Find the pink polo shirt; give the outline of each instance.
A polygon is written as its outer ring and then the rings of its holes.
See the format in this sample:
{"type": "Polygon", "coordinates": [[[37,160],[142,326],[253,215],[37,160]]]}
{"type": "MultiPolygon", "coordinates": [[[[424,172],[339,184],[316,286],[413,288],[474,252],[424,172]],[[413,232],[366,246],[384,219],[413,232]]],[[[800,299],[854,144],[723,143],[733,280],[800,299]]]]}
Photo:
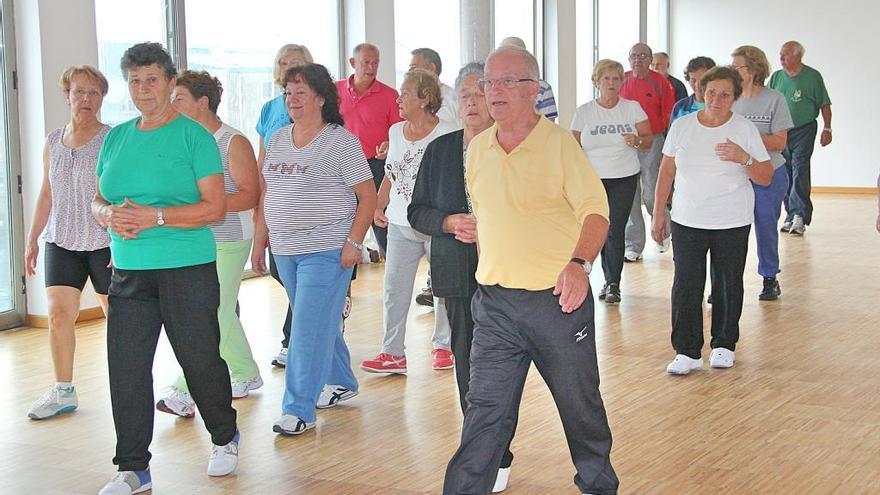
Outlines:
{"type": "Polygon", "coordinates": [[[353,75],[347,79],[339,81],[336,84],[340,100],[340,112],[345,122],[345,127],[353,134],[358,137],[364,153],[368,159],[375,158],[377,146],[388,140],[388,131],[391,125],[403,120],[400,116],[397,101],[399,92],[375,79],[367,91],[359,97],[355,93],[353,75]]]}

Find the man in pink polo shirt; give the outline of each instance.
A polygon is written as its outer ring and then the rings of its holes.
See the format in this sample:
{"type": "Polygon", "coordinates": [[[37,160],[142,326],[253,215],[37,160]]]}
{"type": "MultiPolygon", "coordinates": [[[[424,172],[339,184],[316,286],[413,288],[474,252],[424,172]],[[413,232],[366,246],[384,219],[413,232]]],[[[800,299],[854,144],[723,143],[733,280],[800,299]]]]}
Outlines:
{"type": "MultiPolygon", "coordinates": [[[[646,240],[645,226],[641,208],[642,201],[651,215],[654,207],[654,194],[661,160],[664,137],[675,101],[675,90],[664,75],[649,69],[653,56],[651,48],[643,43],[639,43],[630,48],[629,61],[632,70],[626,73],[619,93],[622,98],[638,102],[647,115],[653,135],[652,148],[638,153],[640,164],[640,179],[625,234],[625,261],[636,261],[641,258],[646,240]]],[[[659,248],[660,253],[668,250],[669,243],[668,237],[659,248]]],[[[668,222],[669,211],[667,207],[666,212],[668,222]]]]}
{"type": "MultiPolygon", "coordinates": [[[[349,62],[354,70],[354,74],[336,83],[340,101],[340,110],[348,130],[358,137],[371,169],[377,190],[381,184],[385,174],[384,170],[388,144],[388,131],[391,125],[402,120],[397,102],[398,91],[376,80],[380,58],[379,49],[374,45],[367,43],[361,43],[354,48],[349,62]]],[[[383,254],[385,254],[387,230],[373,224],[373,230],[383,254]]]]}

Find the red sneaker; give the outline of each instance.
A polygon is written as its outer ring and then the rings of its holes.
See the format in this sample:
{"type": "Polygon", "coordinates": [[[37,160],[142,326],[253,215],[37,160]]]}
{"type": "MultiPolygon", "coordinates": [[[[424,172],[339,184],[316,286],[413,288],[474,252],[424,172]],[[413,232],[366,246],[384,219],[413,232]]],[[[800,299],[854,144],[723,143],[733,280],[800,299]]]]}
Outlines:
{"type": "Polygon", "coordinates": [[[375,358],[362,361],[361,368],[367,372],[380,373],[405,374],[407,371],[407,364],[405,356],[395,356],[384,353],[380,353],[375,358]]]}
{"type": "Polygon", "coordinates": [[[433,350],[433,370],[441,370],[452,369],[454,366],[454,358],[452,352],[445,349],[439,348],[433,350]]]}

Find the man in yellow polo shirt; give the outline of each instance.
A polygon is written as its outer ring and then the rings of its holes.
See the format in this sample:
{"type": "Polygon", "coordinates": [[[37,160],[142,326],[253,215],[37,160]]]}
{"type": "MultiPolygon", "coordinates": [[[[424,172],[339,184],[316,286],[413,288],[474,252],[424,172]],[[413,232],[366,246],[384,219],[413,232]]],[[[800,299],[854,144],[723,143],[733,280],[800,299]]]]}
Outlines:
{"type": "Polygon", "coordinates": [[[474,336],[471,357],[471,375],[461,445],[448,464],[443,494],[487,494],[491,489],[505,449],[517,421],[519,406],[528,368],[533,361],[554,395],[577,473],[574,480],[581,493],[616,495],[619,482],[610,462],[611,434],[600,393],[595,343],[594,309],[588,276],[592,263],[605,240],[608,226],[608,204],[602,184],[577,143],[568,132],[533,111],[538,89],[539,68],[533,56],[520,48],[502,47],[491,53],[486,61],[485,79],[481,82],[495,125],[473,138],[467,150],[467,185],[476,218],[480,257],[476,277],[480,285],[473,299],[474,336]]]}

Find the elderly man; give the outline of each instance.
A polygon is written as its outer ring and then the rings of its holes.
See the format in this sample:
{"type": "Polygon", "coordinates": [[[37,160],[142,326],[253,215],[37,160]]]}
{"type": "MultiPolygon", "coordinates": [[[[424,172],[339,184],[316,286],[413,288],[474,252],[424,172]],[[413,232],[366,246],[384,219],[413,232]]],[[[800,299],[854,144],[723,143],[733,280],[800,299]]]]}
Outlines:
{"type": "MultiPolygon", "coordinates": [[[[538,78],[539,88],[535,103],[535,110],[540,114],[554,122],[558,115],[558,111],[553,90],[550,84],[539,78],[538,78]]],[[[526,50],[525,42],[520,37],[507,37],[500,42],[499,47],[509,46],[526,50]]]]}
{"type": "Polygon", "coordinates": [[[592,262],[606,239],[608,207],[603,185],[572,135],[535,112],[533,103],[539,90],[537,61],[527,51],[512,47],[500,47],[489,55],[482,85],[495,125],[473,138],[467,149],[466,179],[476,221],[480,254],[476,276],[479,285],[473,300],[474,338],[472,344],[470,382],[461,445],[448,464],[443,494],[486,494],[490,490],[515,424],[528,369],[533,361],[554,396],[577,473],[573,480],[582,493],[616,494],[619,482],[610,462],[611,434],[600,392],[595,343],[594,308],[588,277],[592,262]]]}
{"type": "MultiPolygon", "coordinates": [[[[438,53],[434,50],[430,48],[418,48],[411,51],[412,58],[409,66],[410,70],[417,68],[425,69],[439,78],[442,70],[442,62],[438,53]]],[[[453,88],[442,82],[440,84],[442,101],[441,108],[436,114],[438,118],[447,122],[454,124],[457,128],[461,128],[461,123],[458,111],[458,102],[453,88]]]]}
{"type": "MultiPolygon", "coordinates": [[[[356,136],[359,140],[372,172],[377,192],[385,175],[385,162],[388,146],[388,130],[392,124],[402,121],[397,102],[398,94],[396,90],[376,80],[380,59],[379,47],[368,43],[361,43],[354,48],[349,63],[354,70],[354,74],[336,83],[340,101],[340,111],[345,122],[345,127],[356,136]]],[[[387,230],[374,224],[373,231],[384,256],[386,248],[387,230]]]]}
{"type": "Polygon", "coordinates": [[[783,69],[772,73],[768,86],[782,93],[786,97],[795,128],[789,129],[787,141],[783,154],[786,160],[785,164],[789,177],[790,188],[785,197],[784,202],[787,214],[781,230],[796,235],[803,235],[806,226],[811,223],[813,208],[810,198],[811,185],[810,172],[810,162],[817,132],[817,116],[821,112],[825,124],[820,137],[820,143],[823,147],[829,145],[832,140],[831,117],[831,102],[822,77],[818,71],[802,63],[804,47],[798,41],[787,41],[780,50],[780,59],[783,69]]]}
{"type": "Polygon", "coordinates": [[[668,54],[664,52],[658,52],[653,54],[653,60],[650,67],[653,71],[657,72],[666,77],[674,89],[676,102],[686,98],[688,94],[686,87],[683,82],[673,76],[669,72],[670,61],[668,54]]]}
{"type": "MultiPolygon", "coordinates": [[[[640,179],[625,234],[625,261],[633,262],[641,259],[646,240],[645,226],[641,206],[644,202],[649,214],[653,215],[654,195],[662,153],[664,138],[663,134],[668,127],[670,115],[676,102],[674,89],[667,79],[660,73],[650,70],[649,65],[653,59],[652,49],[647,44],[639,43],[632,47],[629,54],[629,61],[632,70],[625,73],[624,82],[619,93],[621,97],[638,102],[646,113],[654,136],[651,147],[646,151],[639,150],[640,172],[640,179]]],[[[669,237],[659,247],[660,253],[669,249],[669,237]]],[[[668,208],[664,211],[668,221],[669,212],[668,208]]]]}

